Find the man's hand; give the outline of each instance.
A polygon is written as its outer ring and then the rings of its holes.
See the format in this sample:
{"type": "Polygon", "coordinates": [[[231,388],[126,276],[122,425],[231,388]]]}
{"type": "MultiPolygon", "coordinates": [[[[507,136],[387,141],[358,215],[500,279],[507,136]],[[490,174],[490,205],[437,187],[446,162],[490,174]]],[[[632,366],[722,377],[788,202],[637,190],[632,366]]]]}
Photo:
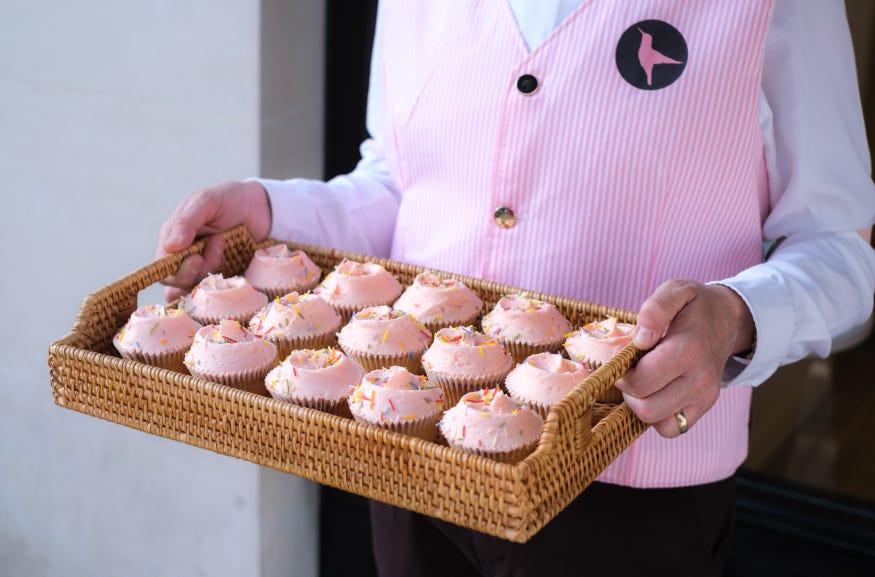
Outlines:
{"type": "MultiPolygon", "coordinates": [[[[269,202],[264,188],[258,182],[227,182],[192,193],[176,208],[160,229],[156,258],[184,249],[191,245],[197,237],[223,232],[240,224],[246,225],[254,241],[258,242],[268,236],[271,225],[271,215],[269,202]]],[[[161,281],[166,286],[165,297],[169,302],[184,294],[192,286],[220,265],[224,247],[224,240],[218,236],[211,236],[204,247],[203,255],[190,255],[182,262],[176,274],[161,281]]]]}
{"type": "Polygon", "coordinates": [[[639,312],[634,342],[642,350],[652,349],[617,384],[629,406],[642,421],[652,425],[664,437],[677,437],[680,433],[677,415],[682,410],[689,428],[717,401],[724,367],[730,356],[748,349],[753,341],[754,323],[746,304],[734,291],[722,285],[705,285],[689,280],[670,280],[660,286],[643,304],[639,312]]]}

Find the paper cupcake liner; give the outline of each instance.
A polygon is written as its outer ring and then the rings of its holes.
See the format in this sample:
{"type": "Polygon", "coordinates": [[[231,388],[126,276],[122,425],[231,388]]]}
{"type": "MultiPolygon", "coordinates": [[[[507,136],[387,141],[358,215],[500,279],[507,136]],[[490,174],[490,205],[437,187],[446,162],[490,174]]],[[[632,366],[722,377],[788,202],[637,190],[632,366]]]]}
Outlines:
{"type": "Polygon", "coordinates": [[[187,348],[184,348],[176,351],[170,351],[162,353],[147,353],[140,351],[122,352],[120,353],[123,358],[143,363],[148,365],[167,369],[182,373],[184,374],[188,372],[184,364],[184,358],[187,348]]]}
{"type": "Polygon", "coordinates": [[[475,454],[493,459],[500,462],[513,464],[522,460],[532,453],[537,447],[538,439],[528,444],[509,451],[490,451],[483,449],[479,449],[467,448],[456,444],[448,440],[449,446],[471,454],[475,454]]]}
{"type": "Polygon", "coordinates": [[[348,306],[340,305],[329,302],[329,303],[338,313],[341,317],[341,326],[348,324],[354,314],[366,308],[385,305],[390,307],[400,295],[400,293],[392,298],[381,301],[348,306]]]}
{"type": "Polygon", "coordinates": [[[290,398],[283,395],[277,395],[269,391],[274,398],[283,401],[313,409],[347,418],[353,418],[352,414],[349,408],[348,397],[344,397],[339,399],[311,398],[304,397],[300,398],[292,397],[290,398]]]}
{"type": "Polygon", "coordinates": [[[332,327],[332,329],[324,334],[302,337],[288,338],[282,337],[274,339],[268,339],[276,346],[278,353],[278,359],[281,361],[286,359],[292,351],[303,349],[319,349],[336,346],[337,342],[336,331],[339,327],[332,327]]]}
{"type": "Polygon", "coordinates": [[[504,391],[504,380],[513,368],[512,361],[506,369],[491,374],[481,375],[457,375],[424,369],[429,380],[441,387],[445,396],[445,407],[449,408],[455,406],[464,395],[470,392],[488,388],[501,387],[504,391]]]}
{"type": "Polygon", "coordinates": [[[424,322],[420,321],[432,334],[436,333],[439,329],[454,327],[475,326],[479,325],[480,314],[479,312],[467,319],[455,320],[444,320],[437,322],[434,321],[430,322],[424,322]]]}
{"type": "Polygon", "coordinates": [[[319,283],[319,277],[312,281],[295,285],[288,285],[280,287],[270,286],[272,287],[252,285],[255,289],[267,295],[269,302],[275,299],[275,298],[284,296],[292,292],[305,293],[316,287],[319,283]]]}
{"type": "Polygon", "coordinates": [[[425,415],[417,419],[412,419],[395,422],[391,421],[373,422],[364,419],[353,413],[353,417],[356,421],[373,425],[388,430],[415,437],[428,441],[436,441],[439,433],[437,425],[442,415],[441,411],[431,415],[425,415]]]}
{"type": "Polygon", "coordinates": [[[273,367],[273,363],[265,367],[252,369],[228,374],[217,374],[198,371],[190,368],[188,370],[192,375],[224,385],[265,396],[269,395],[264,381],[266,376],[273,367]]]}
{"type": "Polygon", "coordinates": [[[248,326],[249,320],[262,309],[259,308],[252,311],[235,315],[224,316],[202,315],[195,311],[195,313],[189,313],[192,318],[203,325],[218,324],[223,320],[233,320],[238,322],[245,327],[248,326]]]}
{"type": "Polygon", "coordinates": [[[535,344],[497,338],[503,346],[512,356],[516,364],[522,363],[531,355],[544,352],[556,353],[563,349],[564,339],[541,344],[535,344]]]}
{"type": "Polygon", "coordinates": [[[346,355],[364,368],[366,373],[375,370],[397,366],[406,368],[409,372],[420,375],[424,373],[421,360],[424,350],[414,351],[393,355],[378,355],[348,350],[340,346],[346,355]]]}

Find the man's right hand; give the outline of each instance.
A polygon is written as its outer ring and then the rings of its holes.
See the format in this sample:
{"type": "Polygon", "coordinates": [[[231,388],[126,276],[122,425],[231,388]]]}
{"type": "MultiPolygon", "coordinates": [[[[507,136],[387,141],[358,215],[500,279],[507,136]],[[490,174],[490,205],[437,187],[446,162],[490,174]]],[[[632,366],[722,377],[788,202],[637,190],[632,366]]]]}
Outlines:
{"type": "MultiPolygon", "coordinates": [[[[266,191],[257,181],[242,182],[228,182],[194,192],[178,205],[171,215],[161,226],[156,258],[187,248],[199,237],[220,233],[241,224],[245,224],[255,242],[262,240],[269,234],[271,226],[271,210],[266,191]]],[[[224,240],[219,236],[209,236],[202,254],[189,255],[182,263],[175,274],[161,281],[165,286],[165,298],[169,302],[181,296],[208,274],[219,267],[224,249],[224,240]]]]}

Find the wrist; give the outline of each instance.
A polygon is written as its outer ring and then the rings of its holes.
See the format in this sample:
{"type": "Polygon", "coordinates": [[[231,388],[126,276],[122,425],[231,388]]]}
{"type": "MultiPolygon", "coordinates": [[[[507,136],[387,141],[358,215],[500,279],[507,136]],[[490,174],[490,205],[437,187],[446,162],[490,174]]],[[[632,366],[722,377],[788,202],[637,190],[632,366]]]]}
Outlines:
{"type": "Polygon", "coordinates": [[[734,336],[731,355],[752,358],[756,344],[756,327],[751,313],[745,301],[732,289],[723,285],[713,285],[720,289],[727,308],[730,313],[734,330],[734,336]]]}

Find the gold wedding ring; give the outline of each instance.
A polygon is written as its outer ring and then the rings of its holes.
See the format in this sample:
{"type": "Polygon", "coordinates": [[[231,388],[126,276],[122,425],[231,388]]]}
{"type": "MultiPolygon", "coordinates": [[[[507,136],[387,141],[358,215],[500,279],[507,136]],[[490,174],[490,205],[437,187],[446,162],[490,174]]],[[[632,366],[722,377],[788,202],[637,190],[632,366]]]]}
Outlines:
{"type": "Polygon", "coordinates": [[[688,430],[688,423],[686,418],[682,410],[675,414],[675,416],[677,421],[680,434],[685,434],[688,430]]]}

